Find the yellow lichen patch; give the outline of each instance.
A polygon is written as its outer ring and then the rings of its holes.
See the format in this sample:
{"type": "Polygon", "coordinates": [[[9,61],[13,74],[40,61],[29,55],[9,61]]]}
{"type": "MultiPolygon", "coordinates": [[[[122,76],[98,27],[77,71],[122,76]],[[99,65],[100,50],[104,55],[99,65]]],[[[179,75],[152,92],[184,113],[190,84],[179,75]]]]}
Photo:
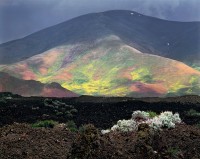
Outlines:
{"type": "Polygon", "coordinates": [[[72,73],[72,77],[71,79],[67,81],[62,83],[62,86],[72,91],[80,94],[93,95],[103,95],[110,94],[111,89],[116,95],[118,94],[122,94],[122,88],[119,88],[115,90],[113,89],[117,83],[111,82],[116,79],[119,68],[117,67],[112,67],[110,68],[101,61],[92,61],[84,64],[86,65],[82,66],[77,66],[75,70],[77,71],[70,71],[71,75],[72,73]]]}
{"type": "Polygon", "coordinates": [[[46,77],[41,77],[36,80],[40,81],[42,83],[50,83],[52,77],[50,76],[44,76],[46,77]]]}
{"type": "Polygon", "coordinates": [[[105,95],[110,96],[125,96],[129,93],[129,89],[127,87],[123,86],[124,87],[113,88],[113,89],[108,91],[107,94],[105,91],[105,95]]]}
{"type": "Polygon", "coordinates": [[[169,91],[171,92],[175,92],[180,91],[178,90],[188,87],[184,85],[179,81],[176,82],[170,86],[169,91]]]}
{"type": "Polygon", "coordinates": [[[190,84],[193,84],[200,83],[200,77],[198,76],[192,76],[189,81],[190,84]]]}
{"type": "Polygon", "coordinates": [[[6,69],[6,65],[0,65],[0,71],[2,71],[5,67],[6,69]]]}
{"type": "Polygon", "coordinates": [[[79,84],[73,82],[71,83],[66,83],[66,82],[62,84],[63,87],[69,90],[71,90],[77,93],[82,93],[86,95],[99,94],[103,94],[107,92],[109,85],[110,85],[108,81],[105,81],[98,80],[94,81],[89,81],[85,83],[79,84]]]}
{"type": "Polygon", "coordinates": [[[139,68],[135,70],[134,70],[130,73],[133,81],[150,82],[151,80],[151,78],[149,70],[146,68],[139,68]]]}

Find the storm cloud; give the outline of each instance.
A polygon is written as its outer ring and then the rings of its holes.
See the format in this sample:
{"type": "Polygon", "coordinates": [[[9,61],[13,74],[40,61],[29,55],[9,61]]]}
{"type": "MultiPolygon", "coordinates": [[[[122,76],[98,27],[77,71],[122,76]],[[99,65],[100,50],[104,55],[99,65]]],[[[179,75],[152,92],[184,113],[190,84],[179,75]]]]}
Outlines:
{"type": "Polygon", "coordinates": [[[0,43],[19,38],[23,37],[41,29],[48,27],[80,15],[95,12],[102,12],[102,11],[119,9],[124,10],[131,10],[139,12],[143,14],[152,16],[164,19],[178,21],[200,21],[200,10],[199,12],[200,0],[0,0],[0,43]]]}

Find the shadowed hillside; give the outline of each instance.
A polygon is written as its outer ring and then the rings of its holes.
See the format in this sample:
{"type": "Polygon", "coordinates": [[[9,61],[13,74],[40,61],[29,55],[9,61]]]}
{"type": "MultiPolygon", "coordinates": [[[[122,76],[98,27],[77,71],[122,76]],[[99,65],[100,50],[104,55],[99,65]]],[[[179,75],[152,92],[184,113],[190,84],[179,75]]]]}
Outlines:
{"type": "Polygon", "coordinates": [[[19,94],[25,96],[34,96],[53,97],[77,97],[78,95],[70,91],[65,89],[58,84],[56,83],[47,84],[43,84],[39,82],[32,80],[21,80],[4,73],[1,72],[0,75],[0,92],[11,92],[17,94],[19,94]]]}
{"type": "Polygon", "coordinates": [[[3,64],[17,62],[37,54],[39,54],[58,46],[65,45],[73,45],[81,43],[84,44],[84,47],[80,47],[72,52],[82,52],[93,46],[96,40],[112,35],[118,36],[125,43],[143,52],[160,55],[178,60],[192,62],[200,59],[199,53],[199,32],[200,22],[179,22],[167,21],[147,16],[131,11],[115,10],[117,11],[110,11],[99,13],[89,14],[81,16],[35,33],[21,39],[5,43],[0,45],[0,63],[3,64]]]}

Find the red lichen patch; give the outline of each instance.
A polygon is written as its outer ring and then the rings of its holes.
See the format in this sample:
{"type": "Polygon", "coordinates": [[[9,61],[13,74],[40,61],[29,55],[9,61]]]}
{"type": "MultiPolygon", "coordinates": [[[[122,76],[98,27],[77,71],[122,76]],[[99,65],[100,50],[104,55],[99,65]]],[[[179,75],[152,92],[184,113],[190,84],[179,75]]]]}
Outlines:
{"type": "Polygon", "coordinates": [[[72,64],[68,66],[67,66],[61,70],[60,71],[58,74],[53,77],[53,79],[58,80],[71,80],[73,78],[73,74],[70,72],[72,71],[78,66],[76,64],[72,64]]]}
{"type": "Polygon", "coordinates": [[[39,71],[41,75],[46,75],[48,73],[48,69],[44,67],[40,67],[42,68],[39,68],[39,71]]]}
{"type": "Polygon", "coordinates": [[[69,70],[62,70],[64,71],[60,71],[62,72],[56,75],[51,79],[55,80],[69,80],[73,78],[72,74],[69,72],[67,71],[69,70]]]}
{"type": "Polygon", "coordinates": [[[40,57],[39,56],[41,63],[41,64],[39,68],[39,72],[43,75],[46,75],[48,72],[49,67],[53,65],[60,54],[60,52],[56,50],[53,50],[49,51],[49,52],[45,54],[40,57]]]}
{"type": "Polygon", "coordinates": [[[167,78],[172,79],[174,78],[175,79],[182,77],[186,78],[184,77],[188,76],[193,75],[200,75],[200,72],[196,70],[191,67],[188,66],[183,63],[175,61],[168,65],[171,65],[171,67],[162,67],[162,70],[158,70],[154,71],[158,76],[161,75],[167,79],[167,78]]]}
{"type": "Polygon", "coordinates": [[[61,53],[56,50],[52,50],[50,51],[46,54],[43,56],[42,57],[43,62],[45,66],[47,65],[48,66],[53,64],[59,55],[61,53]]]}
{"type": "Polygon", "coordinates": [[[16,72],[21,75],[21,78],[25,80],[35,80],[36,78],[35,74],[31,71],[33,70],[30,70],[28,65],[26,65],[28,64],[24,62],[22,63],[17,64],[15,68],[12,69],[11,67],[11,70],[16,72]]]}
{"type": "Polygon", "coordinates": [[[136,68],[134,67],[128,67],[130,68],[123,69],[121,70],[120,77],[123,77],[127,79],[132,80],[131,72],[136,68]]]}
{"type": "Polygon", "coordinates": [[[0,84],[0,92],[3,92],[3,85],[0,84]]]}
{"type": "Polygon", "coordinates": [[[163,94],[167,93],[167,89],[161,84],[160,83],[156,84],[145,84],[146,87],[149,88],[155,92],[159,94],[163,94]]]}
{"type": "Polygon", "coordinates": [[[158,94],[163,94],[167,93],[167,89],[161,84],[160,83],[156,84],[158,83],[151,84],[145,83],[137,82],[133,84],[132,84],[130,88],[131,91],[141,93],[145,93],[152,92],[158,94]]]}
{"type": "Polygon", "coordinates": [[[182,70],[178,72],[176,72],[177,77],[178,76],[180,75],[183,76],[186,74],[193,74],[200,75],[200,72],[182,63],[178,63],[174,66],[176,66],[177,70],[182,70]]]}
{"type": "Polygon", "coordinates": [[[27,80],[35,80],[36,79],[35,75],[32,71],[28,70],[27,70],[23,72],[22,79],[27,80]]]}

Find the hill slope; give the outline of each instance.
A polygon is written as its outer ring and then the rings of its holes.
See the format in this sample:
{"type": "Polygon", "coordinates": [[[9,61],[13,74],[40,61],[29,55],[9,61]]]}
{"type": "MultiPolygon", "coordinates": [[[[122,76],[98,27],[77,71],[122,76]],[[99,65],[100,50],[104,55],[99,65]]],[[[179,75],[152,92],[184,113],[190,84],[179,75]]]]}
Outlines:
{"type": "Polygon", "coordinates": [[[58,47],[41,54],[32,57],[26,60],[9,66],[5,66],[2,70],[19,78],[27,80],[36,80],[45,83],[57,82],[67,89],[79,94],[99,96],[131,96],[135,97],[152,96],[180,95],[189,94],[200,94],[200,87],[199,83],[200,79],[200,72],[180,62],[155,55],[145,54],[125,44],[123,44],[119,37],[111,36],[103,39],[99,39],[93,47],[85,52],[73,53],[69,50],[73,50],[81,46],[66,46],[58,47]]]}
{"type": "Polygon", "coordinates": [[[19,94],[25,96],[34,96],[53,97],[77,97],[78,95],[61,87],[59,84],[55,83],[47,84],[43,84],[39,82],[32,80],[21,80],[13,77],[5,73],[0,72],[0,92],[11,92],[17,94],[19,94]]]}

